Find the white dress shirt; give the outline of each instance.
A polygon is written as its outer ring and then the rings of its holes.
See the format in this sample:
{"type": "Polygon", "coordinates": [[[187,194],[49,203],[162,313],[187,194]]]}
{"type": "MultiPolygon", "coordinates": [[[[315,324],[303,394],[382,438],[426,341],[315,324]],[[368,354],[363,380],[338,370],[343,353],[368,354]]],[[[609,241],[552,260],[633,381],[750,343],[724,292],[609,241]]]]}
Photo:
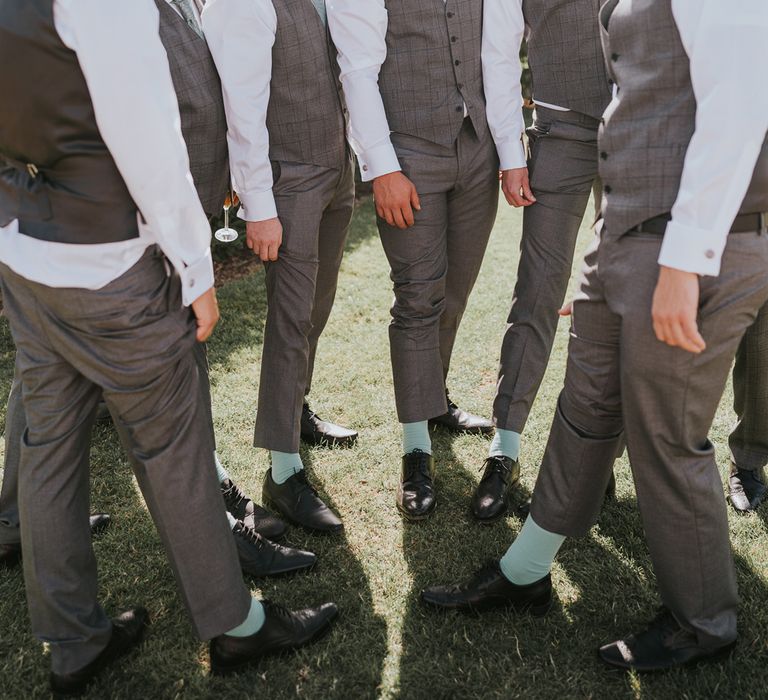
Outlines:
{"type": "Polygon", "coordinates": [[[139,238],[121,242],[87,245],[47,242],[24,235],[16,219],[0,230],[0,260],[24,278],[50,286],[98,289],[116,279],[137,262],[147,247],[157,243],[182,277],[184,305],[188,305],[213,285],[213,269],[210,251],[210,229],[193,184],[186,147],[181,134],[179,112],[167,58],[158,33],[159,21],[157,9],[152,2],[123,2],[116,0],[53,0],[55,27],[63,42],[75,52],[88,85],[99,130],[146,224],[139,219],[139,238]]]}
{"type": "MultiPolygon", "coordinates": [[[[522,68],[519,57],[521,43],[527,31],[522,8],[523,0],[483,0],[483,23],[482,62],[486,102],[486,116],[500,159],[500,170],[526,167],[526,157],[521,138],[524,130],[523,103],[520,87],[522,68]]],[[[567,107],[537,101],[536,105],[559,111],[569,111],[567,107]]]]}
{"type": "Polygon", "coordinates": [[[768,5],[765,0],[741,0],[737,3],[726,3],[721,0],[672,0],[673,15],[690,61],[691,78],[697,105],[695,130],[687,151],[678,195],[671,212],[672,219],[666,230],[659,259],[661,265],[704,275],[719,276],[721,258],[730,228],[747,191],[762,144],[768,131],[768,85],[765,80],[768,67],[768,5]]]}
{"type": "Polygon", "coordinates": [[[269,136],[266,123],[272,70],[272,51],[277,29],[277,16],[271,0],[208,0],[202,14],[203,30],[221,79],[228,129],[227,135],[233,186],[241,201],[240,218],[250,221],[261,221],[278,217],[272,189],[273,177],[269,154],[269,136]]]}

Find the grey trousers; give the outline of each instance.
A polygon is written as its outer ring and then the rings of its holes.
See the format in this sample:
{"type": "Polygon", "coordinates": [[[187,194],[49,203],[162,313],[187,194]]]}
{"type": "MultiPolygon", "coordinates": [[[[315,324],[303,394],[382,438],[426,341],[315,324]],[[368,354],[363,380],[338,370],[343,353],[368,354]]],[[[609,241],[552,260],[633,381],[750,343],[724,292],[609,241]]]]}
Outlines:
{"type": "Polygon", "coordinates": [[[563,303],[571,273],[575,246],[590,194],[594,189],[595,201],[599,205],[597,133],[599,120],[574,112],[563,112],[537,107],[533,124],[527,131],[529,143],[529,178],[537,202],[525,208],[516,284],[501,350],[497,389],[493,409],[494,422],[498,428],[522,433],[547,367],[559,319],[557,312],[563,303]]]}
{"type": "Polygon", "coordinates": [[[204,640],[222,633],[241,623],[250,608],[250,594],[242,580],[237,556],[209,455],[213,449],[210,427],[200,397],[198,370],[192,351],[195,328],[189,310],[181,308],[179,279],[167,276],[162,255],[153,246],[131,270],[100,290],[54,289],[25,280],[0,264],[3,298],[17,352],[27,426],[21,445],[18,487],[25,582],[33,633],[50,644],[52,671],[65,674],[83,667],[99,654],[111,636],[111,622],[97,601],[97,569],[89,529],[89,435],[99,397],[104,395],[167,553],[197,634],[204,640]]]}
{"type": "Polygon", "coordinates": [[[742,470],[762,470],[768,463],[768,304],[761,309],[755,322],[747,331],[737,351],[733,374],[734,400],[733,408],[737,416],[737,424],[729,438],[729,444],[732,463],[742,470]]]}
{"type": "Polygon", "coordinates": [[[415,224],[402,231],[379,218],[378,226],[384,250],[390,265],[395,297],[391,311],[392,319],[389,329],[391,358],[398,420],[404,423],[426,420],[447,412],[445,382],[459,325],[478,274],[495,219],[498,203],[498,158],[490,135],[482,140],[477,137],[469,119],[465,119],[463,127],[455,144],[450,149],[415,137],[392,133],[392,141],[404,174],[413,182],[420,197],[421,210],[414,212],[415,224]]]}
{"type": "Polygon", "coordinates": [[[283,226],[283,240],[277,261],[266,263],[267,314],[261,368],[257,417],[253,445],[271,450],[294,453],[299,449],[301,413],[304,397],[309,393],[319,337],[326,326],[335,298],[339,270],[354,206],[354,170],[351,156],[341,169],[330,169],[312,165],[282,162],[272,164],[276,172],[274,191],[278,214],[283,226]]]}
{"type": "Polygon", "coordinates": [[[2,486],[0,490],[0,544],[17,544],[21,542],[20,533],[17,491],[18,487],[18,467],[20,459],[21,439],[26,428],[26,418],[23,407],[20,372],[18,365],[15,365],[13,378],[6,411],[4,464],[2,486]]]}
{"type": "Polygon", "coordinates": [[[533,496],[531,516],[543,529],[569,536],[583,536],[596,521],[622,433],[626,440],[642,520],[662,599],[682,625],[697,635],[700,645],[713,648],[732,641],[736,635],[737,592],[735,570],[730,548],[726,508],[713,446],[707,437],[739,343],[768,297],[768,235],[734,234],[728,238],[719,277],[701,277],[699,327],[708,347],[698,356],[657,341],[652,328],[651,304],[658,273],[658,258],[662,237],[648,234],[612,236],[603,232],[587,253],[580,291],[575,298],[566,377],[533,496]]]}
{"type": "MultiPolygon", "coordinates": [[[[7,404],[5,436],[5,453],[2,486],[0,490],[0,544],[19,544],[21,540],[18,504],[18,478],[22,439],[26,428],[26,418],[23,401],[19,365],[15,363],[13,380],[7,404]]],[[[212,440],[215,446],[215,437],[213,430],[211,398],[206,347],[203,343],[195,343],[194,352],[198,367],[201,402],[211,428],[212,440]]]]}

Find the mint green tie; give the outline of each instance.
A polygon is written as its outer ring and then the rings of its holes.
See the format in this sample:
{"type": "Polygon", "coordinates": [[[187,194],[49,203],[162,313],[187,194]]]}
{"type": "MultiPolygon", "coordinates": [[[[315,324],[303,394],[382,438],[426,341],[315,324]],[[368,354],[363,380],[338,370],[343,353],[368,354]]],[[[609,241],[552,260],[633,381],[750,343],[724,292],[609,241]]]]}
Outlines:
{"type": "Polygon", "coordinates": [[[327,25],[327,12],[326,7],[325,0],[311,0],[322,21],[324,25],[327,25]]]}
{"type": "Polygon", "coordinates": [[[171,2],[179,11],[181,15],[188,25],[199,37],[203,38],[203,34],[192,6],[192,0],[171,0],[171,2]]]}

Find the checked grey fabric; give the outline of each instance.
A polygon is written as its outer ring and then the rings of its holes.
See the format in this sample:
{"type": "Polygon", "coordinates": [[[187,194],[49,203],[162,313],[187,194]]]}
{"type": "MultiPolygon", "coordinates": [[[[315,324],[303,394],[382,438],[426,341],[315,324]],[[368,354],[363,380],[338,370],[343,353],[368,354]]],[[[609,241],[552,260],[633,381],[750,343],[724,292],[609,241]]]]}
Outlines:
{"type": "Polygon", "coordinates": [[[385,0],[389,20],[386,38],[387,57],[380,71],[379,85],[390,128],[393,132],[414,136],[447,147],[454,145],[462,126],[465,104],[477,136],[482,140],[488,132],[486,119],[481,60],[482,25],[482,0],[448,0],[444,3],[433,0],[385,0]]]}
{"type": "Polygon", "coordinates": [[[272,0],[277,16],[277,30],[273,52],[271,92],[266,124],[270,135],[270,158],[275,161],[310,164],[328,168],[341,168],[346,159],[346,124],[336,53],[315,4],[304,0],[272,0]]]}
{"type": "Polygon", "coordinates": [[[601,0],[523,0],[523,11],[526,23],[530,30],[528,40],[528,60],[531,69],[534,99],[567,108],[599,119],[609,102],[611,96],[598,29],[598,14],[601,0]]]}

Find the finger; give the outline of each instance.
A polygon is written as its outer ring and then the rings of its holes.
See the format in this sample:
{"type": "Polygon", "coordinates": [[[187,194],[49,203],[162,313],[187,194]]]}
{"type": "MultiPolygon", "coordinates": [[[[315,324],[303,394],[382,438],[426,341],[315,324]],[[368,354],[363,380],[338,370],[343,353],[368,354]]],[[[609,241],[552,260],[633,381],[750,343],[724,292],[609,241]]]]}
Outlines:
{"type": "Polygon", "coordinates": [[[667,326],[667,344],[683,349],[690,352],[695,352],[695,347],[689,341],[684,333],[682,323],[678,320],[672,320],[667,326]]]}
{"type": "Polygon", "coordinates": [[[507,202],[510,206],[516,206],[509,191],[505,188],[503,188],[502,191],[507,202]]]}
{"type": "Polygon", "coordinates": [[[522,191],[523,197],[527,200],[529,204],[537,201],[530,187],[528,178],[524,178],[522,185],[522,191]]]}
{"type": "Polygon", "coordinates": [[[654,332],[658,340],[662,342],[666,343],[666,336],[663,323],[654,318],[653,321],[653,326],[654,332]]]}
{"type": "Polygon", "coordinates": [[[275,242],[268,245],[268,259],[271,261],[276,261],[278,258],[279,243],[275,242]]]}
{"type": "Polygon", "coordinates": [[[411,227],[414,223],[414,214],[410,204],[406,204],[401,210],[402,216],[405,223],[406,227],[411,227]]]}
{"type": "Polygon", "coordinates": [[[382,219],[385,219],[385,211],[377,202],[375,206],[377,216],[382,219]]]}
{"type": "Polygon", "coordinates": [[[196,338],[198,342],[205,342],[211,336],[213,329],[213,325],[206,321],[202,321],[198,319],[198,326],[196,334],[196,338]]]}
{"type": "Polygon", "coordinates": [[[682,323],[682,329],[687,340],[694,349],[692,352],[699,353],[706,349],[706,344],[703,338],[700,334],[697,324],[694,318],[685,318],[682,323]]]}
{"type": "Polygon", "coordinates": [[[569,302],[559,309],[558,314],[563,317],[571,316],[573,308],[573,303],[569,302]]]}
{"type": "Polygon", "coordinates": [[[261,242],[259,249],[259,255],[262,261],[269,261],[269,246],[267,242],[261,242]]]}
{"type": "Polygon", "coordinates": [[[524,206],[526,203],[520,194],[519,191],[511,190],[510,195],[513,201],[513,206],[517,207],[524,206]]]}
{"type": "Polygon", "coordinates": [[[396,226],[395,214],[392,209],[386,208],[384,211],[384,218],[388,225],[392,226],[396,226]]]}
{"type": "Polygon", "coordinates": [[[418,211],[421,211],[420,199],[416,190],[414,186],[411,192],[410,203],[412,207],[418,211]]]}
{"type": "Polygon", "coordinates": [[[254,244],[253,240],[249,237],[246,238],[246,243],[247,247],[253,251],[254,249],[254,244]]]}
{"type": "Polygon", "coordinates": [[[408,227],[403,217],[402,211],[400,209],[396,209],[392,211],[394,224],[397,228],[404,229],[408,227]]]}

